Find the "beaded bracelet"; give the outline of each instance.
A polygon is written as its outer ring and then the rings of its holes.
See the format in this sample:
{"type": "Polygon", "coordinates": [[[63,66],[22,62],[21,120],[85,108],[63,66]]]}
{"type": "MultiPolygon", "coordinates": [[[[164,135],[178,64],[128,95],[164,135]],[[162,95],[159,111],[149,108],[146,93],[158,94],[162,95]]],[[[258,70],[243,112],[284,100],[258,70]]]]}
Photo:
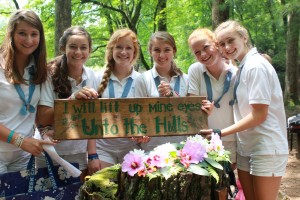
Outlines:
{"type": "Polygon", "coordinates": [[[88,157],[89,162],[90,161],[94,160],[98,160],[99,158],[97,153],[93,154],[89,154],[88,157]]]}
{"type": "Polygon", "coordinates": [[[15,131],[13,130],[11,130],[7,139],[7,143],[11,143],[11,141],[15,131]]]}
{"type": "Polygon", "coordinates": [[[14,142],[13,144],[19,148],[20,148],[24,140],[25,136],[21,135],[17,136],[17,137],[14,142]]]}

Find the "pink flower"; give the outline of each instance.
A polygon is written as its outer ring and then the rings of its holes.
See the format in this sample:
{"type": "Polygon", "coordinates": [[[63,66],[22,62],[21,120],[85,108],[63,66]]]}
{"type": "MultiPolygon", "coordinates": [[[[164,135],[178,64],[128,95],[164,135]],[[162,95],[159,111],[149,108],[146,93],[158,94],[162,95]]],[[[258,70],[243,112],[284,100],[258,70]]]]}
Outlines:
{"type": "Polygon", "coordinates": [[[138,154],[136,154],[132,152],[129,153],[124,156],[124,160],[122,164],[122,170],[123,172],[127,172],[130,176],[134,176],[138,171],[143,170],[145,169],[142,157],[138,154]]]}
{"type": "Polygon", "coordinates": [[[155,167],[161,168],[166,166],[166,161],[168,158],[166,154],[157,152],[153,151],[155,152],[150,152],[149,156],[147,160],[147,163],[152,166],[157,166],[155,167]]]}
{"type": "Polygon", "coordinates": [[[213,134],[215,133],[211,134],[211,138],[210,142],[209,149],[213,150],[217,152],[222,151],[224,150],[224,146],[222,145],[222,141],[219,136],[218,134],[213,134]]]}
{"type": "Polygon", "coordinates": [[[191,163],[198,164],[198,163],[203,161],[204,159],[208,157],[205,146],[204,146],[199,142],[198,142],[191,140],[187,140],[187,141],[182,150],[181,153],[185,158],[184,160],[187,161],[187,157],[189,159],[189,163],[191,163]]]}

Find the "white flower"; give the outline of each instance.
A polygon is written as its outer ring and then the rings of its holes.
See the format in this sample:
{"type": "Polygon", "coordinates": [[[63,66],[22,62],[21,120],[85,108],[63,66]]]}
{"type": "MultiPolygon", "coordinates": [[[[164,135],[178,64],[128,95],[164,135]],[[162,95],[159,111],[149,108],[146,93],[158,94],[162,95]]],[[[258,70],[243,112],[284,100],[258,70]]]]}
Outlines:
{"type": "Polygon", "coordinates": [[[60,180],[64,180],[71,177],[71,175],[67,172],[69,171],[67,171],[62,167],[61,166],[58,168],[58,172],[59,178],[60,180]]]}

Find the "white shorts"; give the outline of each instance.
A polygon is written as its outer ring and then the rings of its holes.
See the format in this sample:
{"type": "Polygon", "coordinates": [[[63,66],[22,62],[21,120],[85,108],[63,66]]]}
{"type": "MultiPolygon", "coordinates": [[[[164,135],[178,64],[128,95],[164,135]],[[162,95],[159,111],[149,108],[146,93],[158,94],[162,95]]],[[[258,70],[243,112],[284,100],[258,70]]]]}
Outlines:
{"type": "Polygon", "coordinates": [[[6,173],[9,172],[15,172],[19,171],[26,170],[28,163],[31,157],[31,154],[20,149],[20,150],[15,151],[11,152],[0,152],[0,174],[6,173]]]}
{"type": "Polygon", "coordinates": [[[243,171],[250,172],[251,175],[260,176],[271,177],[276,176],[274,177],[283,176],[285,173],[286,167],[288,160],[288,155],[257,155],[246,157],[237,154],[237,168],[243,171]]]}
{"type": "MultiPolygon", "coordinates": [[[[77,163],[79,164],[79,168],[80,170],[84,170],[87,169],[87,153],[77,153],[79,154],[65,155],[61,155],[59,156],[70,163],[77,163]]],[[[41,168],[46,167],[46,163],[45,158],[42,154],[41,156],[36,157],[36,166],[37,168],[41,168]]],[[[56,161],[52,160],[54,165],[58,165],[58,163],[56,161]]]]}
{"type": "Polygon", "coordinates": [[[147,143],[143,143],[141,144],[141,148],[146,152],[152,151],[154,148],[160,145],[167,143],[179,143],[186,140],[188,136],[183,135],[181,136],[174,136],[156,137],[151,137],[149,142],[147,143]]]}
{"type": "Polygon", "coordinates": [[[118,149],[117,146],[114,150],[108,149],[99,149],[98,147],[96,151],[100,160],[111,164],[115,164],[122,163],[123,161],[124,156],[131,151],[135,149],[139,149],[141,148],[137,145],[133,145],[133,146],[129,148],[129,147],[125,149],[118,149]]]}
{"type": "Polygon", "coordinates": [[[237,158],[236,160],[237,154],[236,156],[237,152],[236,154],[237,148],[237,142],[235,141],[223,141],[222,143],[225,149],[225,150],[230,151],[231,155],[230,153],[230,159],[232,163],[236,163],[236,162],[237,158]]]}

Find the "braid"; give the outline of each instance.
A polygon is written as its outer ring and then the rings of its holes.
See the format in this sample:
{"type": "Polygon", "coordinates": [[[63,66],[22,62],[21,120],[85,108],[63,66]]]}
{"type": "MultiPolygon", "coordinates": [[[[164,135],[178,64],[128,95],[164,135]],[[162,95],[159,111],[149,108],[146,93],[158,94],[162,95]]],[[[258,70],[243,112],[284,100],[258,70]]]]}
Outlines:
{"type": "Polygon", "coordinates": [[[52,77],[52,80],[54,88],[54,92],[58,93],[58,97],[62,99],[63,98],[68,98],[71,94],[72,89],[70,81],[68,80],[68,76],[67,59],[65,53],[64,55],[59,57],[55,60],[55,64],[54,64],[56,68],[54,73],[52,77]]]}
{"type": "Polygon", "coordinates": [[[98,96],[101,97],[108,84],[109,79],[112,72],[112,67],[114,67],[110,64],[107,64],[106,68],[103,75],[101,83],[98,88],[98,96]]]}

